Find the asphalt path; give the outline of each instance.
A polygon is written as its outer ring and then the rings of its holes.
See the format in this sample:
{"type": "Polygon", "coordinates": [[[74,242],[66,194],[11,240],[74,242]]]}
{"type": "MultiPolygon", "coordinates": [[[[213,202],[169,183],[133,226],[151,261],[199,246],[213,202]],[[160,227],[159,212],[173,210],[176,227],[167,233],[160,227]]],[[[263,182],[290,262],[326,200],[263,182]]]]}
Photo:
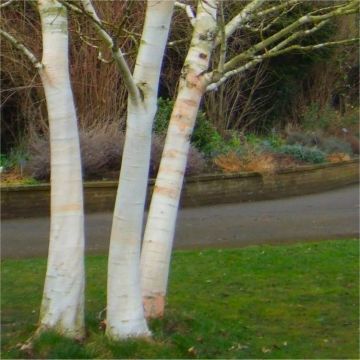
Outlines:
{"type": "MultiPolygon", "coordinates": [[[[317,194],[273,200],[252,202],[181,209],[178,217],[175,241],[175,249],[218,247],[237,247],[267,243],[276,244],[339,238],[359,237],[359,191],[358,184],[344,188],[317,194]]],[[[48,247],[49,218],[35,218],[3,220],[1,225],[1,258],[20,258],[46,256],[48,247]]],[[[106,253],[109,241],[111,222],[111,213],[96,213],[86,215],[85,221],[86,235],[86,247],[87,253],[106,253]]]]}

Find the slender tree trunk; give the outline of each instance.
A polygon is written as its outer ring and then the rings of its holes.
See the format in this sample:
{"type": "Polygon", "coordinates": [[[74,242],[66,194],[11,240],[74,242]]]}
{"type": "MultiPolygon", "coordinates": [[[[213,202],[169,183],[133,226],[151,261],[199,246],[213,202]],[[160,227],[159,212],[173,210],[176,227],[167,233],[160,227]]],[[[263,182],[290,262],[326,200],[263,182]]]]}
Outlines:
{"type": "Polygon", "coordinates": [[[174,1],[148,0],[146,16],[141,43],[134,72],[134,79],[139,88],[142,95],[142,99],[134,99],[129,96],[126,137],[112,226],[109,255],[108,272],[107,327],[107,335],[112,338],[119,339],[134,336],[148,336],[149,332],[145,319],[141,295],[139,265],[143,218],[149,170],[152,127],[157,107],[157,95],[161,66],[173,11],[174,1]]]}
{"type": "Polygon", "coordinates": [[[51,163],[51,219],[50,240],[46,276],[40,315],[40,322],[39,331],[51,329],[69,337],[80,338],[84,336],[84,226],[82,180],[79,140],[76,114],[69,75],[68,62],[68,40],[67,17],[66,9],[55,0],[38,0],[38,8],[41,18],[43,42],[43,56],[42,61],[43,67],[40,72],[46,96],[50,133],[51,163]]]}
{"type": "Polygon", "coordinates": [[[163,315],[170,259],[180,196],[190,143],[190,139],[194,126],[200,103],[207,86],[204,74],[207,70],[216,33],[216,14],[217,0],[208,0],[199,2],[193,38],[183,68],[177,97],[171,117],[165,144],[151,202],[144,238],[141,260],[141,278],[143,299],[147,318],[158,317],[163,315]]]}

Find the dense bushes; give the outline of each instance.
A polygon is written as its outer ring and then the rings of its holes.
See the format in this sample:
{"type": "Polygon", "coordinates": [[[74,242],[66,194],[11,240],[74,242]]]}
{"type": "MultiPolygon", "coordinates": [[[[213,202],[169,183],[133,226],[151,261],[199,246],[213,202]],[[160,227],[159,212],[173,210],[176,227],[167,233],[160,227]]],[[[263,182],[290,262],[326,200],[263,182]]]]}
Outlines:
{"type": "MultiPolygon", "coordinates": [[[[117,178],[121,163],[121,159],[125,138],[124,133],[117,124],[112,124],[101,128],[98,127],[91,130],[82,130],[80,133],[80,141],[83,172],[83,178],[88,179],[117,178]]],[[[26,165],[26,173],[38,180],[49,180],[50,176],[50,154],[49,141],[47,137],[33,136],[28,143],[28,156],[29,160],[26,165]]],[[[155,177],[158,170],[164,143],[164,136],[154,134],[151,153],[150,176],[155,177]]],[[[189,154],[186,174],[196,174],[204,170],[205,162],[204,158],[198,150],[192,147],[189,154]]]]}
{"type": "MultiPolygon", "coordinates": [[[[205,96],[203,106],[209,124],[221,133],[226,130],[266,132],[275,127],[279,128],[290,122],[302,123],[305,115],[310,120],[309,114],[305,114],[309,105],[314,111],[333,105],[346,112],[349,104],[356,105],[358,100],[358,50],[356,45],[312,52],[305,55],[291,54],[272,59],[238,77],[231,78],[221,90],[205,96]]],[[[105,64],[98,60],[96,48],[87,44],[80,39],[79,34],[92,41],[96,38],[93,28],[85,17],[80,20],[70,15],[70,33],[71,75],[80,124],[87,129],[97,124],[103,124],[123,118],[126,110],[127,93],[115,64],[105,64]]],[[[46,111],[43,93],[39,77],[34,77],[34,72],[22,54],[3,41],[1,45],[2,111],[2,150],[7,152],[27,135],[27,127],[31,122],[42,134],[46,129],[46,111]]],[[[146,3],[142,1],[114,2],[96,1],[95,5],[107,24],[122,24],[116,35],[132,69],[140,37],[146,3]]],[[[184,10],[175,8],[169,41],[174,45],[167,47],[160,82],[159,96],[174,98],[179,78],[192,30],[184,10]]],[[[29,1],[13,3],[2,12],[3,28],[30,47],[39,58],[41,51],[39,16],[29,1]]],[[[356,37],[358,26],[356,16],[351,16],[339,19],[311,36],[314,43],[336,38],[356,37]]],[[[229,57],[260,41],[260,34],[247,29],[242,29],[228,42],[227,53],[229,57]]],[[[318,6],[316,2],[305,3],[281,15],[279,20],[261,34],[265,37],[291,22],[301,11],[302,7],[318,6]]],[[[229,20],[243,4],[239,1],[224,2],[225,15],[229,20]]],[[[206,153],[212,152],[194,134],[193,142],[206,153]]],[[[208,129],[214,143],[218,142],[218,135],[208,129]]],[[[165,123],[160,121],[155,131],[163,131],[165,123]]],[[[307,122],[310,127],[315,124],[307,122]]]]}
{"type": "MultiPolygon", "coordinates": [[[[233,131],[228,132],[222,136],[209,123],[204,113],[200,112],[196,123],[187,164],[186,175],[191,175],[207,171],[212,171],[212,163],[217,168],[225,172],[244,171],[260,171],[271,172],[283,167],[305,164],[316,164],[328,161],[334,162],[348,160],[353,153],[351,145],[347,139],[327,135],[322,131],[290,131],[282,133],[274,132],[264,138],[250,133],[246,135],[233,131]]],[[[124,142],[124,131],[114,123],[109,125],[81,131],[80,138],[84,179],[106,178],[117,178],[121,163],[121,159],[124,142]]],[[[35,178],[41,180],[48,180],[50,175],[49,143],[47,137],[34,135],[29,139],[27,151],[13,155],[11,166],[14,166],[24,159],[28,160],[26,164],[26,172],[35,178]]],[[[160,99],[154,126],[149,173],[151,177],[155,177],[158,170],[173,102],[169,100],[160,99]]],[[[3,164],[9,164],[9,160],[2,159],[3,164]]]]}
{"type": "MultiPolygon", "coordinates": [[[[333,48],[305,54],[289,54],[273,59],[246,73],[240,78],[235,77],[228,81],[219,91],[205,96],[192,137],[187,174],[203,171],[205,161],[220,157],[239,158],[248,165],[250,159],[257,159],[258,164],[271,160],[263,154],[272,154],[272,161],[291,158],[299,162],[322,162],[329,155],[339,158],[359,153],[358,124],[358,50],[355,46],[333,48]],[[285,134],[284,130],[289,124],[297,126],[297,131],[285,134]]],[[[103,177],[105,173],[119,171],[124,138],[124,117],[126,110],[127,93],[114,64],[105,64],[98,61],[96,49],[83,43],[77,34],[80,30],[84,37],[94,38],[94,31],[85,18],[79,22],[70,16],[71,41],[70,45],[72,81],[81,128],[81,142],[84,177],[103,177]]],[[[34,78],[34,70],[25,66],[27,60],[4,41],[1,53],[2,66],[1,75],[3,84],[2,99],[2,146],[6,147],[6,156],[1,157],[1,167],[24,167],[38,179],[49,179],[49,150],[44,96],[39,78],[34,78]],[[29,123],[37,132],[28,140],[28,151],[18,145],[29,136],[29,123]]],[[[167,48],[160,83],[158,109],[155,122],[150,173],[153,177],[158,169],[164,138],[173,106],[181,69],[188,46],[188,42],[192,29],[182,9],[176,9],[169,41],[177,44],[167,48]]],[[[110,7],[107,2],[97,1],[96,5],[107,23],[123,23],[117,36],[132,68],[140,35],[145,6],[144,1],[116,2],[110,7]]],[[[15,3],[4,11],[4,28],[30,46],[38,57],[41,53],[39,20],[36,11],[27,3],[15,3]]],[[[324,28],[312,37],[312,42],[349,37],[357,30],[356,16],[350,16],[324,28]]],[[[260,34],[242,28],[229,43],[226,51],[229,57],[258,41],[260,34]]],[[[301,11],[301,6],[319,6],[314,3],[305,3],[281,15],[280,21],[260,35],[266,37],[276,31],[279,24],[287,26],[301,11]]],[[[243,4],[230,1],[224,4],[225,15],[231,19],[234,10],[243,4]]]]}
{"type": "Polygon", "coordinates": [[[280,148],[280,152],[285,154],[290,155],[296,159],[306,162],[315,164],[325,162],[326,157],[325,153],[320,150],[316,148],[304,147],[306,146],[298,145],[284,145],[284,146],[280,148]]]}

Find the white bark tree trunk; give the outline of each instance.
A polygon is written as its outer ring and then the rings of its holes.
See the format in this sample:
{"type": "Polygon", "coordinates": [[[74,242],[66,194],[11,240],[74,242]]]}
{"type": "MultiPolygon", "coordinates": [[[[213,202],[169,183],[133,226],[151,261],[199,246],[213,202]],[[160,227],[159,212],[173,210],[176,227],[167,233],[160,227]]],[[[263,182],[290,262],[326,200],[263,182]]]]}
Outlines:
{"type": "Polygon", "coordinates": [[[77,119],[69,76],[68,59],[68,30],[66,9],[55,0],[38,0],[38,9],[40,14],[42,27],[43,47],[42,67],[39,72],[43,83],[46,98],[50,132],[51,166],[51,219],[50,240],[46,276],[40,315],[40,322],[39,331],[51,329],[69,337],[80,338],[84,336],[84,225],[82,176],[77,119]]]}
{"type": "Polygon", "coordinates": [[[216,35],[216,24],[217,0],[199,1],[192,42],[183,67],[178,93],[170,121],[165,144],[150,206],[145,232],[141,258],[141,279],[143,299],[147,318],[158,317],[163,315],[172,246],[180,196],[190,143],[190,139],[194,126],[201,99],[206,89],[205,73],[208,68],[211,53],[216,35]]]}
{"type": "Polygon", "coordinates": [[[144,29],[133,77],[142,95],[137,101],[130,97],[128,102],[127,129],[118,189],[114,212],[110,243],[108,270],[107,327],[106,332],[108,336],[114,339],[120,339],[129,337],[146,336],[150,335],[145,319],[141,295],[139,265],[144,207],[145,203],[150,159],[151,139],[153,122],[157,107],[157,95],[161,66],[168,35],[174,2],[166,0],[148,0],[144,29]]]}

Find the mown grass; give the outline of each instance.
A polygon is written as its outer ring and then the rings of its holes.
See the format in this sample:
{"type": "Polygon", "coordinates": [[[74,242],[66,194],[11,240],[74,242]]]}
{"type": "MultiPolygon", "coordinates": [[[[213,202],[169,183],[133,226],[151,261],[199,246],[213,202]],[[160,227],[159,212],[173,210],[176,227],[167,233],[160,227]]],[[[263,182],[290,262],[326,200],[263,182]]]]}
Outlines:
{"type": "Polygon", "coordinates": [[[105,306],[106,266],[107,259],[103,256],[87,256],[87,287],[86,306],[88,334],[84,342],[80,343],[64,338],[53,333],[46,333],[36,340],[31,351],[21,352],[17,345],[25,341],[36,328],[46,261],[42,259],[18,260],[6,260],[2,262],[2,358],[91,358],[283,358],[346,359],[359,357],[358,329],[359,307],[359,249],[357,240],[337,240],[286,246],[260,246],[238,249],[194,251],[177,251],[173,257],[166,317],[150,324],[154,338],[149,341],[144,340],[117,342],[106,340],[101,327],[99,314],[105,306]]]}

